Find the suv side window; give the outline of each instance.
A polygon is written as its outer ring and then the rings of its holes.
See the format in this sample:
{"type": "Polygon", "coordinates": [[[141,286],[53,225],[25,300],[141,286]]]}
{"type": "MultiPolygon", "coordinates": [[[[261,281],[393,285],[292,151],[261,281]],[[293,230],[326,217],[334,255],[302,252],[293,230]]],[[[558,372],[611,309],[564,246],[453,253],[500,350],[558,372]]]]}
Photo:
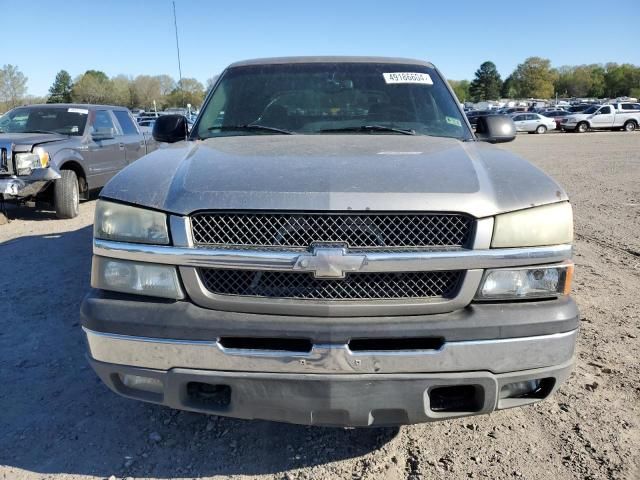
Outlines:
{"type": "Polygon", "coordinates": [[[92,126],[91,127],[92,133],[112,133],[117,136],[118,132],[113,123],[112,118],[108,110],[97,110],[95,113],[95,118],[92,126]]]}
{"type": "Polygon", "coordinates": [[[121,110],[114,110],[113,112],[121,128],[124,135],[137,135],[138,131],[134,124],[128,111],[121,110]]]}

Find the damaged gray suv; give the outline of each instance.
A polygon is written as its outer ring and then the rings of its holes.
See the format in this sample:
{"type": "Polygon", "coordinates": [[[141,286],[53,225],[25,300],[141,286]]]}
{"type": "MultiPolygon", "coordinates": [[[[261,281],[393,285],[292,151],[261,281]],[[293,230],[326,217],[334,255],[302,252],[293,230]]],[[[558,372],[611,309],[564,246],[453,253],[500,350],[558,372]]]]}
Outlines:
{"type": "Polygon", "coordinates": [[[81,307],[90,363],[109,388],[124,396],[181,409],[226,416],[319,425],[360,426],[409,424],[484,413],[530,404],[548,397],[568,377],[573,363],[578,323],[578,309],[571,298],[573,217],[566,193],[551,178],[524,160],[487,143],[514,140],[516,128],[507,116],[482,117],[474,134],[445,78],[428,62],[396,58],[304,57],[245,61],[231,65],[219,77],[190,133],[182,116],[160,116],[154,128],[155,140],[171,143],[123,170],[105,186],[96,207],[91,288],[81,307]]]}

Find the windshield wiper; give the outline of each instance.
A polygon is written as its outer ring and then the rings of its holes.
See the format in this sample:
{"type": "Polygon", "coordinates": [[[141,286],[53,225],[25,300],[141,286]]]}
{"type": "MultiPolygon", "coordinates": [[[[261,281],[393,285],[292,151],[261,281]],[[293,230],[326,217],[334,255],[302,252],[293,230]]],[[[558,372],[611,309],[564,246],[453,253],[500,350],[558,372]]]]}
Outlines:
{"type": "Polygon", "coordinates": [[[288,134],[290,135],[296,133],[291,131],[284,129],[257,124],[247,124],[245,125],[228,125],[213,127],[208,128],[208,131],[218,130],[225,131],[237,131],[241,130],[254,131],[268,131],[276,133],[284,134],[288,134]]]}
{"type": "Polygon", "coordinates": [[[416,135],[415,130],[409,129],[403,129],[394,127],[379,125],[364,125],[360,126],[344,127],[336,128],[332,128],[319,130],[320,133],[348,132],[373,132],[377,131],[384,132],[392,132],[407,135],[416,135]]]}

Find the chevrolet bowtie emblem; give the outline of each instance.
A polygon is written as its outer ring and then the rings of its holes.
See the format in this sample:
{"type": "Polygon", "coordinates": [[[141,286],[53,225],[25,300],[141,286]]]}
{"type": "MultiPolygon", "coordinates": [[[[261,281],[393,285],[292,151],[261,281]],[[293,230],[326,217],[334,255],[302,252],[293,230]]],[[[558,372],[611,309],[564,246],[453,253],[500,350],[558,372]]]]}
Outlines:
{"type": "Polygon", "coordinates": [[[315,247],[312,254],[305,254],[298,257],[293,269],[312,272],[316,278],[333,279],[337,279],[344,278],[347,272],[352,272],[359,271],[363,264],[365,264],[367,259],[366,255],[352,254],[348,254],[344,248],[319,247],[315,247]]]}

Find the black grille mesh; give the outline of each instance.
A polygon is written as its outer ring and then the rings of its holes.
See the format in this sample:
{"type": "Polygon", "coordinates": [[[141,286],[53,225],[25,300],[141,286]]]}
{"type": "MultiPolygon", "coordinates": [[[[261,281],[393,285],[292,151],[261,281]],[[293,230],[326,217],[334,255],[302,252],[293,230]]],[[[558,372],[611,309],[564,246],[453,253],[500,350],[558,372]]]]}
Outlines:
{"type": "Polygon", "coordinates": [[[302,273],[216,269],[200,268],[199,275],[206,289],[215,294],[256,297],[325,300],[359,300],[454,297],[457,292],[463,273],[459,271],[411,272],[405,273],[359,273],[347,274],[344,279],[316,279],[311,273],[302,273]]]}
{"type": "Polygon", "coordinates": [[[196,246],[212,246],[275,247],[306,248],[315,243],[325,243],[344,244],[351,248],[410,248],[433,247],[460,247],[468,245],[472,229],[472,219],[464,215],[452,214],[342,214],[236,213],[201,213],[191,216],[193,240],[196,246]]]}

